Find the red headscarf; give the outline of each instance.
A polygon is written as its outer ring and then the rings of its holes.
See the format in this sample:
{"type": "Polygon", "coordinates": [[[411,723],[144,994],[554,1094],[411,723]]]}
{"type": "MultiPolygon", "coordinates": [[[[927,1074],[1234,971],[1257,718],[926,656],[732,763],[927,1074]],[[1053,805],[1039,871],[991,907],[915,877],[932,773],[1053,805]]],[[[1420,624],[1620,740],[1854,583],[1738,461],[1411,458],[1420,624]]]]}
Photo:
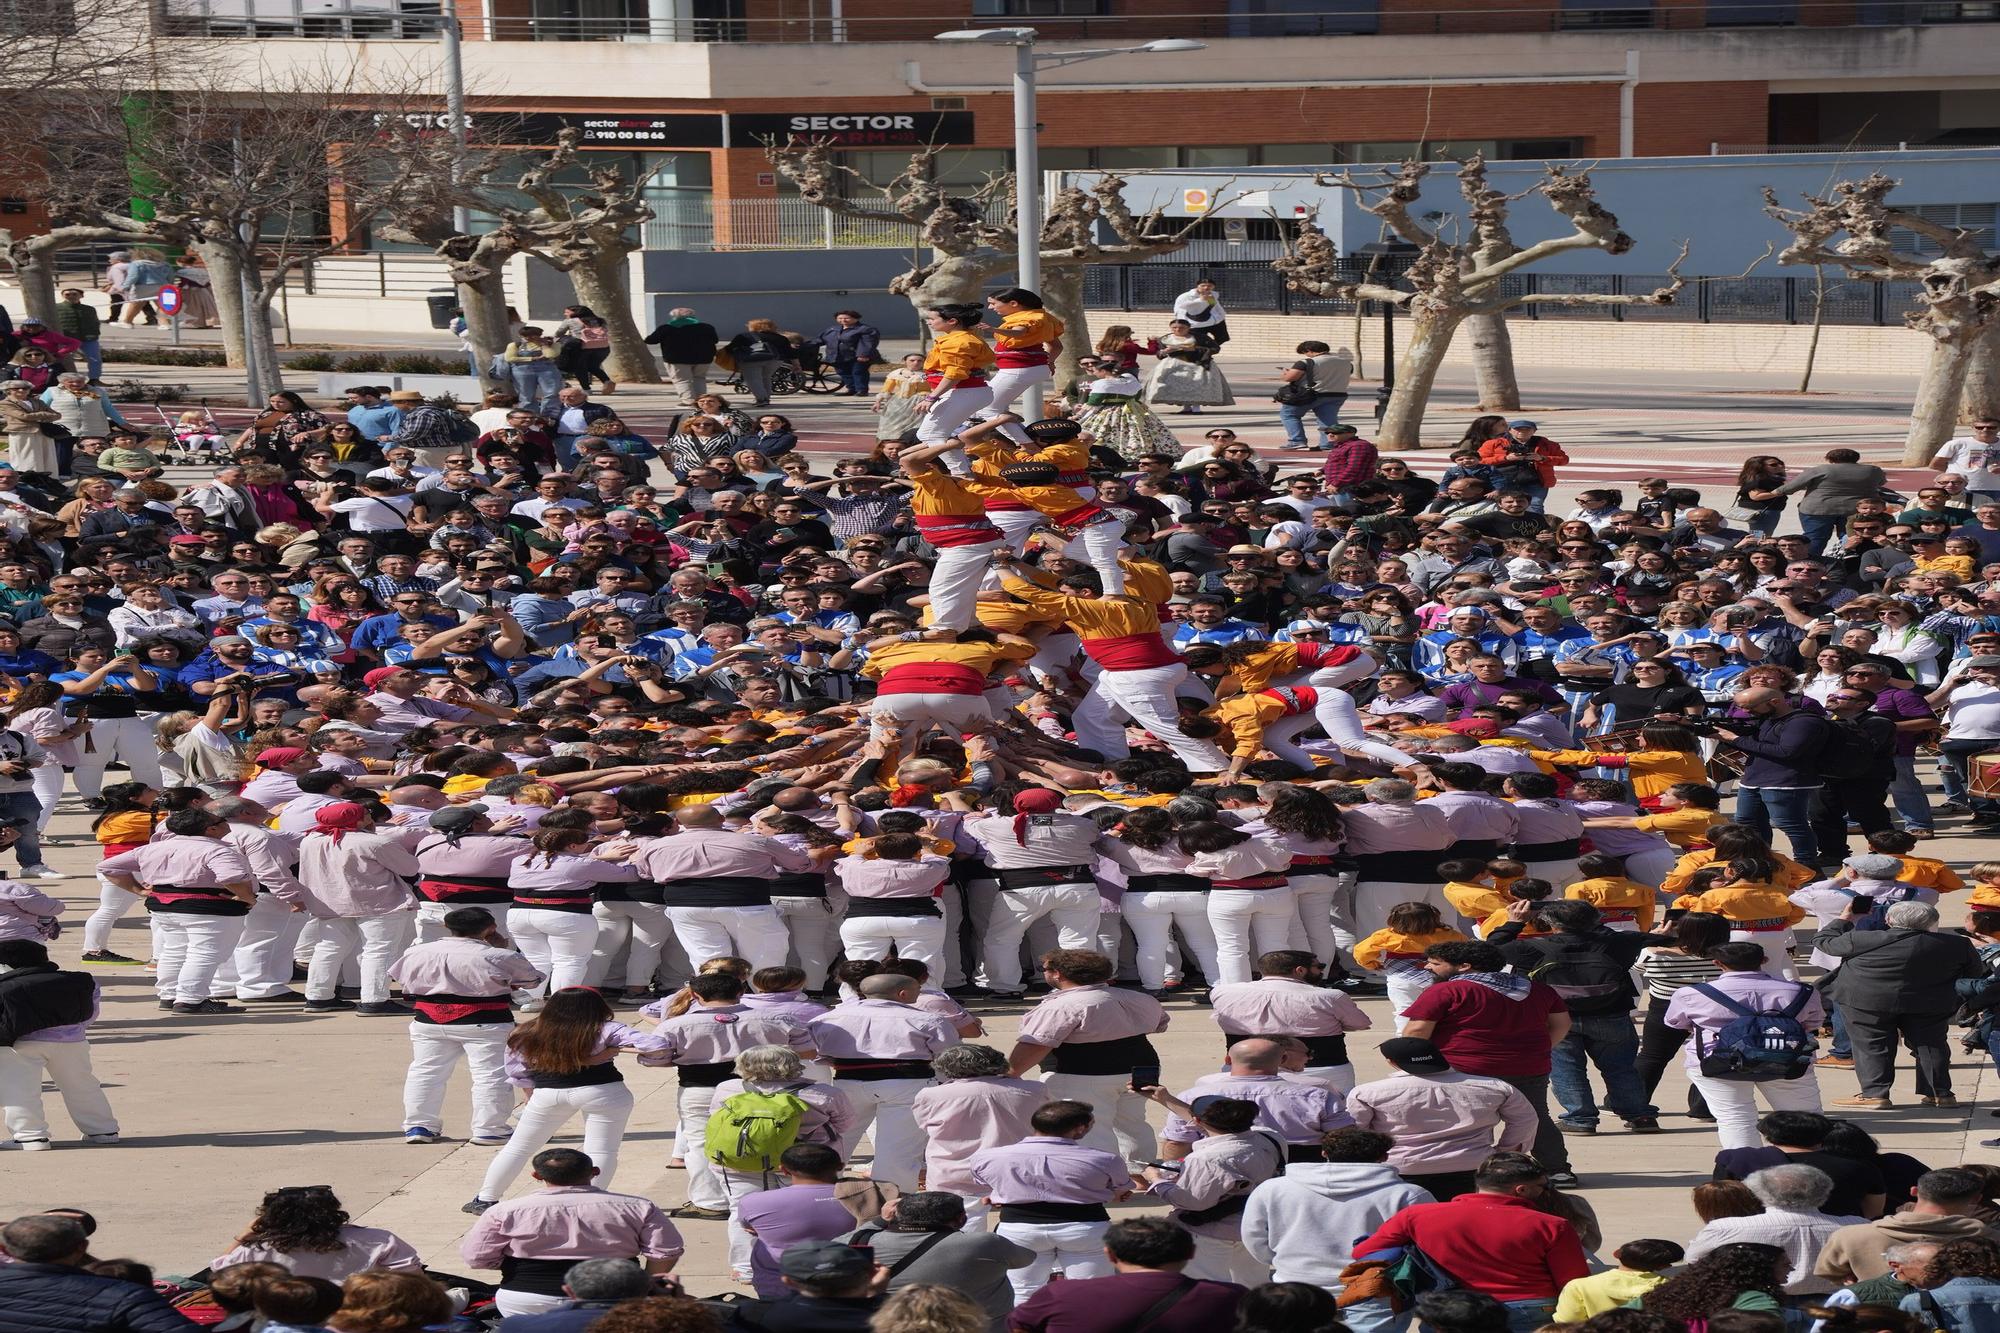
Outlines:
{"type": "Polygon", "coordinates": [[[1013,797],[1013,805],[1016,812],[1013,821],[1013,830],[1018,843],[1024,845],[1027,816],[1054,812],[1060,808],[1063,797],[1059,792],[1044,788],[1029,788],[1013,797]]]}
{"type": "Polygon", "coordinates": [[[346,832],[361,829],[366,817],[366,812],[360,804],[353,802],[336,802],[319,808],[314,812],[316,823],[315,832],[325,835],[338,843],[346,832]]]}

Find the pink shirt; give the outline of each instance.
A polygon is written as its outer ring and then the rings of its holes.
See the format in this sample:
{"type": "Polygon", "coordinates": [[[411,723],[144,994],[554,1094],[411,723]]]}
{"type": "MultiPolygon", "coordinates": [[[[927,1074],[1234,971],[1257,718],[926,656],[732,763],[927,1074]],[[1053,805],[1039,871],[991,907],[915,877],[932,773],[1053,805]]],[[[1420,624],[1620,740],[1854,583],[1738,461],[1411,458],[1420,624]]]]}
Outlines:
{"type": "Polygon", "coordinates": [[[1213,1017],[1225,1035],[1242,1036],[1287,1035],[1302,1037],[1337,1035],[1371,1028],[1371,1021],[1352,999],[1337,991],[1285,978],[1269,978],[1217,987],[1211,995],[1213,1017]]]}
{"type": "Polygon", "coordinates": [[[755,1012],[779,1017],[803,1027],[810,1020],[828,1012],[828,1007],[805,998],[803,993],[798,991],[764,993],[746,993],[740,1001],[744,1007],[755,1012]]]}
{"type": "Polygon", "coordinates": [[[1021,1021],[1019,1040],[1042,1046],[1056,1047],[1068,1042],[1087,1043],[1150,1035],[1165,1031],[1171,1020],[1159,1002],[1139,991],[1115,989],[1103,984],[1057,989],[1042,999],[1021,1021]]]}
{"type": "MultiPolygon", "coordinates": [[[[1355,1123],[1346,1111],[1342,1094],[1324,1083],[1286,1074],[1251,1075],[1222,1072],[1204,1076],[1175,1096],[1190,1104],[1196,1097],[1214,1095],[1257,1102],[1259,1110],[1256,1126],[1276,1133],[1289,1144],[1317,1144],[1326,1132],[1355,1123]]],[[[1176,1114],[1169,1116],[1160,1137],[1176,1142],[1196,1143],[1203,1135],[1193,1123],[1176,1114]]]]}
{"type": "Polygon", "coordinates": [[[347,1223],[340,1229],[341,1248],[331,1251],[281,1251],[266,1245],[238,1246],[212,1261],[211,1269],[249,1262],[269,1262],[288,1268],[295,1276],[316,1277],[338,1282],[355,1273],[380,1268],[418,1272],[422,1267],[421,1257],[410,1244],[390,1231],[347,1223]]]}
{"type": "Polygon", "coordinates": [[[890,1000],[863,999],[840,1005],[807,1024],[812,1046],[825,1061],[928,1061],[960,1039],[952,1023],[913,1006],[890,1000]]]}
{"type": "MultiPolygon", "coordinates": [[[[1809,1031],[1818,1026],[1824,1011],[1818,991],[1759,971],[1745,972],[1725,972],[1707,984],[1744,1006],[1758,1012],[1774,1012],[1786,1007],[1804,988],[1807,1000],[1795,1019],[1809,1031]]],[[[1738,1015],[1688,986],[1674,992],[1662,1021],[1668,1026],[1693,1032],[1693,1036],[1684,1047],[1684,1063],[1688,1070],[1699,1072],[1700,1054],[1712,1045],[1715,1035],[1738,1015]]]]}
{"type": "Polygon", "coordinates": [[[1131,1172],[1118,1154],[1084,1146],[1070,1139],[1032,1134],[1017,1142],[976,1152],[970,1160],[970,1175],[995,1205],[1041,1203],[1101,1204],[1132,1188],[1131,1172]]]}
{"type": "Polygon", "coordinates": [[[375,730],[401,734],[432,723],[439,719],[460,720],[472,715],[471,710],[418,695],[406,700],[387,693],[378,692],[368,695],[366,701],[379,708],[381,716],[373,725],[375,730]]]}
{"type": "MultiPolygon", "coordinates": [[[[670,1063],[666,1056],[668,1044],[658,1037],[616,1021],[607,1021],[602,1028],[592,1055],[601,1055],[627,1047],[638,1050],[641,1064],[656,1066],[670,1063]]],[[[506,1053],[505,1060],[509,1081],[518,1087],[531,1088],[535,1086],[524,1063],[511,1046],[506,1053]]]]}
{"type": "Polygon", "coordinates": [[[1372,804],[1342,808],[1343,826],[1347,835],[1347,851],[1358,855],[1420,850],[1444,850],[1458,839],[1444,811],[1428,808],[1433,802],[1426,801],[1420,805],[1372,804]]]}
{"type": "Polygon", "coordinates": [[[698,1003],[678,1017],[660,1018],[668,1001],[661,1000],[640,1010],[643,1016],[659,1020],[655,1035],[663,1042],[667,1059],[645,1061],[650,1064],[700,1065],[733,1062],[742,1052],[755,1046],[774,1045],[809,1053],[814,1048],[805,1028],[780,1016],[755,1013],[739,1003],[725,1007],[708,1007],[698,1003]]]}
{"type": "Polygon", "coordinates": [[[518,862],[535,850],[528,838],[498,834],[466,834],[454,846],[443,834],[431,833],[416,844],[415,852],[422,877],[444,879],[467,875],[483,878],[506,878],[518,862]]]}
{"type": "Polygon", "coordinates": [[[299,840],[295,837],[258,825],[232,823],[224,841],[240,851],[251,869],[258,888],[288,904],[305,905],[308,894],[292,870],[298,864],[299,840]]]}
{"type": "Polygon", "coordinates": [[[401,983],[406,994],[417,996],[453,994],[471,996],[505,995],[512,990],[532,986],[545,979],[520,953],[494,947],[474,938],[449,937],[412,947],[388,967],[388,977],[401,983]]]}
{"type": "Polygon", "coordinates": [[[1390,1134],[1395,1140],[1387,1161],[1401,1173],[1430,1174],[1473,1170],[1491,1151],[1530,1151],[1538,1124],[1532,1106],[1516,1088],[1498,1078],[1451,1071],[1439,1074],[1414,1075],[1400,1072],[1356,1087],[1346,1096],[1346,1107],[1358,1127],[1390,1134]]]}
{"type": "Polygon", "coordinates": [[[481,1269],[497,1269],[506,1256],[529,1259],[583,1259],[604,1258],[676,1259],[686,1250],[681,1236],[666,1215],[648,1199],[586,1186],[551,1186],[533,1194],[498,1203],[481,1215],[461,1242],[461,1253],[468,1264],[481,1269]]]}
{"type": "Polygon", "coordinates": [[[203,837],[169,836],[100,861],[98,872],[130,875],[146,886],[173,885],[193,888],[216,887],[224,884],[250,882],[254,876],[241,852],[225,841],[203,837]]]}
{"type": "Polygon", "coordinates": [[[834,862],[841,886],[853,898],[938,898],[950,873],[950,862],[943,858],[928,855],[917,861],[899,861],[848,854],[834,862]]]}
{"type": "Polygon", "coordinates": [[[361,918],[414,910],[416,900],[405,878],[419,874],[417,859],[399,836],[352,830],[337,840],[329,834],[309,834],[301,841],[299,878],[307,891],[309,910],[321,918],[361,918]]]}
{"type": "Polygon", "coordinates": [[[1050,1099],[1042,1083],[1009,1077],[956,1079],[919,1089],[913,1101],[914,1119],[927,1135],[926,1178],[931,1188],[969,1195],[985,1188],[972,1175],[971,1159],[979,1150],[1019,1142],[1033,1133],[1030,1123],[1033,1114],[1050,1099]]]}

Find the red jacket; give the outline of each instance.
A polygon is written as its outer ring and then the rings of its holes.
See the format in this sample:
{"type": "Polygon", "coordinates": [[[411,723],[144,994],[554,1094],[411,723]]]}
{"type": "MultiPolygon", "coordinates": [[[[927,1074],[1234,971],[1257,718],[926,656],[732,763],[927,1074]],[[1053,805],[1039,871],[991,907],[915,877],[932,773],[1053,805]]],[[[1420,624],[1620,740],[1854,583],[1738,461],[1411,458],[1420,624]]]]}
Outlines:
{"type": "MultiPolygon", "coordinates": [[[[1555,482],[1554,464],[1567,464],[1570,460],[1560,444],[1536,434],[1531,441],[1535,463],[1541,482],[1545,486],[1553,486],[1555,482]]],[[[1480,460],[1485,463],[1498,464],[1507,461],[1506,446],[1513,437],[1504,435],[1487,441],[1480,446],[1480,460]]]]}
{"type": "Polygon", "coordinates": [[[1554,1299],[1567,1282],[1587,1275],[1588,1268],[1579,1238],[1568,1221],[1538,1211],[1521,1198],[1476,1192],[1444,1203],[1410,1205],[1394,1215],[1353,1249],[1357,1261],[1379,1251],[1413,1244],[1465,1286],[1503,1301],[1554,1299]]]}

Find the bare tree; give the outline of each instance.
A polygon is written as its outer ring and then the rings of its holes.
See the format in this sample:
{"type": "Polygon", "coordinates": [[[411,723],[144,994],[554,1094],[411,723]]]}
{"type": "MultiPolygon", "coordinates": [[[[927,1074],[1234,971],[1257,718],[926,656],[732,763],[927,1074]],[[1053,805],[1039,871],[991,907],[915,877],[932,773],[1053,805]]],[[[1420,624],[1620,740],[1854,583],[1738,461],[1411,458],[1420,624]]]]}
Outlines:
{"type": "MultiPolygon", "coordinates": [[[[78,93],[101,97],[105,90],[126,85],[136,69],[151,69],[158,53],[147,11],[124,0],[10,0],[0,11],[0,36],[4,36],[8,59],[0,64],[0,94],[4,94],[12,119],[30,125],[45,115],[65,115],[78,93]]],[[[188,61],[200,61],[205,54],[198,49],[173,52],[177,68],[185,73],[188,61]]]]}
{"type": "MultiPolygon", "coordinates": [[[[881,225],[907,224],[932,256],[891,281],[888,290],[905,296],[919,312],[941,304],[979,301],[991,280],[1017,269],[1016,207],[1012,173],[995,173],[970,193],[954,194],[932,179],[931,167],[940,151],[934,146],[915,151],[905,169],[883,187],[838,162],[825,142],[769,144],[765,155],[806,200],[840,217],[881,225]]],[[[1075,375],[1075,358],[1091,346],[1083,300],[1083,276],[1090,265],[1130,263],[1180,250],[1207,214],[1172,226],[1159,206],[1137,214],[1123,201],[1124,179],[1112,173],[1096,177],[1088,188],[1067,185],[1049,200],[1040,234],[1042,297],[1048,308],[1068,326],[1056,375],[1059,383],[1075,375]]],[[[1219,201],[1228,181],[1211,193],[1219,201]]]]}
{"type": "Polygon", "coordinates": [[[2000,255],[1989,254],[1973,233],[1934,222],[1890,203],[1887,198],[1900,182],[1874,172],[1861,181],[1839,182],[1827,195],[1804,195],[1804,208],[1785,208],[1769,188],[1764,189],[1765,211],[1793,234],[1793,241],[1778,254],[1780,264],[1834,266],[1851,277],[1873,281],[1912,281],[1918,283],[1917,306],[1904,314],[1904,324],[1931,337],[1930,355],[1913,403],[1904,454],[1906,464],[1926,464],[1954,432],[1969,371],[1994,323],[2000,300],[2000,255]],[[1925,239],[1938,248],[1935,257],[1897,246],[1896,230],[1925,239]]]}
{"type": "Polygon", "coordinates": [[[1502,280],[1557,254],[1588,248],[1623,255],[1635,244],[1613,215],[1599,204],[1587,173],[1573,174],[1552,163],[1534,186],[1513,196],[1489,186],[1484,159],[1474,155],[1457,172],[1467,208],[1468,238],[1454,242],[1419,222],[1412,212],[1431,164],[1408,160],[1383,180],[1362,182],[1347,174],[1317,177],[1318,183],[1353,190],[1394,235],[1419,248],[1401,287],[1357,280],[1342,273],[1334,246],[1310,217],[1301,223],[1286,255],[1273,263],[1290,288],[1342,299],[1386,302],[1410,313],[1411,331],[1398,362],[1395,388],[1378,436],[1387,448],[1418,448],[1424,411],[1454,334],[1469,319],[1494,317],[1478,331],[1482,398],[1518,403],[1509,342],[1499,316],[1528,305],[1670,305],[1687,282],[1678,272],[1687,255],[1686,244],[1666,272],[1667,282],[1648,293],[1507,293],[1502,280]],[[1572,231],[1522,248],[1514,242],[1507,225],[1511,203],[1530,194],[1539,194],[1572,231]]]}

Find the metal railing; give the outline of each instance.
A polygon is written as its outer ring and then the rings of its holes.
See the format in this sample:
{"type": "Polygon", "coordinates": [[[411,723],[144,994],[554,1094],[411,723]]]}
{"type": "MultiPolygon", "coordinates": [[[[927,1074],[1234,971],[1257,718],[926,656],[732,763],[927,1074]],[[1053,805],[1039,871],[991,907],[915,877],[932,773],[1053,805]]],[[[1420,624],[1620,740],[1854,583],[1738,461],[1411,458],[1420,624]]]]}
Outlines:
{"type": "Polygon", "coordinates": [[[907,250],[917,242],[917,227],[900,220],[847,219],[794,196],[766,199],[724,199],[703,196],[656,203],[657,216],[643,226],[645,248],[657,250],[698,251],[894,248],[907,250]]]}
{"type": "MultiPolygon", "coordinates": [[[[760,12],[741,18],[655,18],[643,0],[624,0],[624,14],[584,17],[546,13],[461,19],[468,40],[744,43],[863,42],[923,42],[948,29],[1033,25],[1044,42],[1321,36],[1682,30],[1709,27],[1871,27],[2000,22],[2000,0],[1727,0],[1687,7],[1632,3],[1580,6],[1538,1],[1506,9],[1450,7],[1381,11],[1378,0],[1330,0],[1321,9],[1258,14],[1220,9],[1210,13],[972,16],[965,11],[929,15],[840,16],[832,0],[751,0],[760,12]]],[[[155,32],[163,36],[434,40],[440,3],[431,0],[153,0],[155,32]]]]}
{"type": "MultiPolygon", "coordinates": [[[[1232,313],[1331,316],[1353,313],[1357,303],[1287,290],[1279,274],[1264,264],[1153,263],[1093,266],[1086,271],[1084,302],[1092,309],[1158,314],[1163,322],[1176,297],[1203,276],[1214,280],[1225,307],[1232,313]]],[[[1811,324],[1814,320],[1815,278],[1806,276],[1693,278],[1671,306],[1533,304],[1517,308],[1510,316],[1519,319],[1667,323],[1752,323],[1811,324]]],[[[1844,280],[1828,273],[1821,321],[1828,326],[1902,326],[1902,314],[1916,303],[1917,283],[1844,280]]],[[[1615,294],[1652,292],[1667,283],[1665,275],[1584,275],[1530,272],[1505,279],[1502,290],[1509,294],[1550,293],[1615,294]]],[[[1365,272],[1365,261],[1348,264],[1344,276],[1359,280],[1365,272]]],[[[1378,303],[1362,302],[1366,314],[1378,313],[1378,303]]]]}

